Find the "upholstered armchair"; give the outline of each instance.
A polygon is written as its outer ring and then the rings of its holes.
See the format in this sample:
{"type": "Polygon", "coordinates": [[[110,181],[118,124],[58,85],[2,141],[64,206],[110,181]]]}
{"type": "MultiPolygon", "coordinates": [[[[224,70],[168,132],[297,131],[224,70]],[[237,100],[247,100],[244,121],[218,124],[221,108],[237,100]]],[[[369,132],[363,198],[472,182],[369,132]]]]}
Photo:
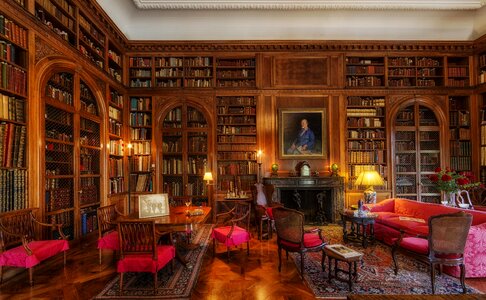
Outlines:
{"type": "Polygon", "coordinates": [[[465,277],[464,250],[468,234],[472,221],[472,215],[461,211],[456,213],[438,215],[430,217],[428,222],[429,228],[429,233],[428,237],[416,236],[405,236],[402,234],[395,242],[392,248],[392,255],[395,274],[398,274],[398,263],[396,257],[396,253],[400,251],[425,261],[430,266],[432,291],[435,295],[435,271],[436,265],[439,265],[441,271],[442,265],[451,266],[460,266],[460,279],[463,290],[466,294],[465,277]]]}
{"type": "Polygon", "coordinates": [[[300,254],[301,258],[301,275],[303,280],[304,268],[304,253],[313,251],[315,252],[320,251],[322,252],[321,266],[324,271],[324,264],[325,254],[323,249],[326,244],[321,234],[321,230],[317,228],[312,230],[306,231],[304,229],[304,214],[296,210],[280,207],[273,208],[273,214],[277,235],[277,240],[279,259],[279,263],[278,270],[281,271],[281,253],[282,249],[286,251],[286,255],[288,260],[288,252],[296,252],[300,254]]]}
{"type": "Polygon", "coordinates": [[[70,248],[62,229],[62,224],[48,224],[37,221],[34,216],[33,209],[22,209],[0,214],[0,283],[3,278],[3,266],[27,268],[29,271],[29,280],[31,285],[33,285],[33,272],[35,267],[43,261],[62,252],[64,256],[64,266],[66,263],[66,251],[70,248]],[[50,228],[51,231],[56,232],[60,238],[56,240],[43,240],[35,233],[42,232],[41,228],[50,228]]]}
{"type": "Polygon", "coordinates": [[[98,228],[99,235],[97,243],[97,247],[99,251],[99,263],[101,266],[102,260],[102,250],[105,249],[112,250],[115,252],[119,250],[118,232],[116,231],[117,227],[115,220],[122,214],[116,209],[116,204],[114,204],[105,206],[97,208],[98,228]]]}
{"type": "Polygon", "coordinates": [[[123,283],[124,273],[129,272],[144,272],[153,273],[154,283],[154,294],[157,288],[157,272],[170,262],[171,273],[173,269],[173,259],[176,253],[175,247],[171,244],[167,245],[157,245],[158,239],[163,235],[169,235],[168,241],[173,241],[169,233],[164,233],[157,231],[153,220],[131,220],[118,222],[118,227],[120,258],[117,264],[117,272],[120,273],[120,293],[123,293],[123,283]]]}
{"type": "Polygon", "coordinates": [[[228,260],[230,257],[230,247],[239,245],[245,243],[247,244],[247,253],[249,256],[249,242],[251,238],[249,227],[250,223],[250,214],[251,208],[250,203],[236,201],[232,209],[226,212],[216,215],[216,224],[212,231],[213,245],[213,256],[216,252],[216,242],[226,244],[228,260]]]}

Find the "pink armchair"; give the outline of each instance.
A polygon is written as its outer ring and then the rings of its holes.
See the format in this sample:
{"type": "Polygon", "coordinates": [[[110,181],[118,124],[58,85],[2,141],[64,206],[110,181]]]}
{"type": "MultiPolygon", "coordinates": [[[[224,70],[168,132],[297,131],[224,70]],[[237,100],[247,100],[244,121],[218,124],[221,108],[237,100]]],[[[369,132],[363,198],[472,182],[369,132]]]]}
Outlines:
{"type": "Polygon", "coordinates": [[[33,214],[33,209],[23,209],[0,214],[0,283],[3,278],[3,266],[24,268],[29,269],[29,280],[31,285],[33,285],[33,273],[34,267],[43,261],[62,252],[64,256],[64,266],[66,262],[66,252],[70,247],[61,229],[63,224],[50,224],[42,223],[36,220],[33,214]],[[43,240],[36,236],[36,233],[41,232],[39,226],[45,227],[49,227],[53,230],[57,230],[62,239],[56,240],[43,240]]]}

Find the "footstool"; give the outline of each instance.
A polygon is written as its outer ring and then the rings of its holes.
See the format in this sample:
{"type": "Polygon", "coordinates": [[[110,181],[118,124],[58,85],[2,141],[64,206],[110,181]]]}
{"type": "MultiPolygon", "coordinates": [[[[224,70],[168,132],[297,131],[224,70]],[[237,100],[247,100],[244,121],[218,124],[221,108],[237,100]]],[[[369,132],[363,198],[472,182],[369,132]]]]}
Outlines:
{"type": "Polygon", "coordinates": [[[324,248],[325,255],[328,257],[328,282],[330,283],[332,278],[335,278],[337,280],[347,282],[349,286],[349,290],[352,291],[352,287],[353,281],[356,282],[358,277],[357,270],[357,263],[362,260],[363,253],[354,250],[339,244],[335,244],[331,245],[326,245],[324,248]],[[338,264],[339,260],[348,264],[348,270],[338,268],[338,264]],[[348,275],[348,279],[344,279],[338,276],[338,271],[348,275]],[[332,274],[332,262],[334,259],[334,277],[332,274]]]}

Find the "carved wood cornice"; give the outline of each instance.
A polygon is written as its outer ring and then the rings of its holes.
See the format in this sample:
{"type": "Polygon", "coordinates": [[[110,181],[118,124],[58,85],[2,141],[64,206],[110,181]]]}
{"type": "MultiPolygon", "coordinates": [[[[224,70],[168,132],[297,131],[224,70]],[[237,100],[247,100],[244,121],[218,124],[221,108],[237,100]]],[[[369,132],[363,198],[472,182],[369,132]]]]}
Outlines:
{"type": "Polygon", "coordinates": [[[471,53],[474,51],[474,42],[451,42],[395,41],[331,41],[240,41],[236,42],[228,41],[189,41],[185,42],[129,42],[126,52],[234,52],[309,52],[326,51],[349,52],[358,52],[362,51],[373,52],[415,52],[417,51],[424,52],[471,53]]]}
{"type": "Polygon", "coordinates": [[[62,55],[62,52],[54,48],[47,42],[40,38],[40,37],[36,36],[35,39],[35,63],[39,62],[42,59],[48,56],[61,55],[62,55]]]}

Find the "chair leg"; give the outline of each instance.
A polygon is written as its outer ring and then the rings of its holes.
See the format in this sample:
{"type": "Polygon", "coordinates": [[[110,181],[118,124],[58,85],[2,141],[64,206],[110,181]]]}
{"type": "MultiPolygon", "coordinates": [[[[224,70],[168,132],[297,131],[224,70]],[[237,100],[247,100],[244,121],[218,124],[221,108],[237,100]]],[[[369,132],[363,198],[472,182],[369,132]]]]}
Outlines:
{"type": "Polygon", "coordinates": [[[263,220],[264,219],[260,218],[258,230],[258,238],[259,240],[263,240],[263,235],[262,237],[263,232],[262,231],[263,224],[263,220]]]}
{"type": "Polygon", "coordinates": [[[0,284],[3,283],[3,268],[4,267],[0,266],[0,284]]]}
{"type": "Polygon", "coordinates": [[[304,253],[302,252],[300,253],[301,259],[301,277],[303,281],[304,278],[304,253]]]}
{"type": "Polygon", "coordinates": [[[124,273],[122,271],[120,274],[120,279],[119,284],[120,288],[119,290],[121,295],[123,291],[123,277],[124,273]]]}
{"type": "Polygon", "coordinates": [[[465,265],[463,262],[460,266],[461,273],[460,275],[460,279],[463,290],[463,294],[466,294],[467,292],[467,290],[465,284],[465,265]]]}
{"type": "Polygon", "coordinates": [[[280,246],[278,248],[278,252],[279,262],[278,271],[281,272],[281,250],[282,250],[280,246]]]}
{"type": "Polygon", "coordinates": [[[102,261],[102,251],[100,247],[99,249],[99,265],[101,265],[102,261]]]}
{"type": "Polygon", "coordinates": [[[34,267],[30,267],[32,268],[29,268],[29,282],[32,287],[34,283],[33,280],[33,271],[34,267]]]}
{"type": "Polygon", "coordinates": [[[66,265],[66,251],[64,251],[63,254],[63,263],[65,267],[66,265]]]}
{"type": "Polygon", "coordinates": [[[325,261],[326,255],[324,250],[322,250],[322,254],[321,265],[323,273],[325,272],[325,261]]]}
{"type": "Polygon", "coordinates": [[[247,241],[247,256],[249,256],[250,252],[249,247],[250,249],[249,245],[249,241],[247,241]]]}
{"type": "Polygon", "coordinates": [[[215,255],[216,247],[215,243],[216,243],[215,239],[213,239],[213,258],[215,255]]]}
{"type": "Polygon", "coordinates": [[[432,294],[435,294],[435,265],[436,264],[432,263],[430,265],[430,271],[432,290],[432,294]]]}
{"type": "Polygon", "coordinates": [[[154,277],[154,294],[156,294],[157,286],[157,281],[158,277],[157,279],[158,275],[157,277],[158,272],[156,271],[155,270],[154,277]]]}
{"type": "Polygon", "coordinates": [[[228,245],[227,247],[227,258],[229,261],[230,257],[230,250],[228,245]]]}
{"type": "Polygon", "coordinates": [[[392,249],[392,256],[394,267],[394,272],[396,276],[398,273],[398,263],[396,257],[396,253],[397,249],[398,248],[394,247],[392,249]]]}

